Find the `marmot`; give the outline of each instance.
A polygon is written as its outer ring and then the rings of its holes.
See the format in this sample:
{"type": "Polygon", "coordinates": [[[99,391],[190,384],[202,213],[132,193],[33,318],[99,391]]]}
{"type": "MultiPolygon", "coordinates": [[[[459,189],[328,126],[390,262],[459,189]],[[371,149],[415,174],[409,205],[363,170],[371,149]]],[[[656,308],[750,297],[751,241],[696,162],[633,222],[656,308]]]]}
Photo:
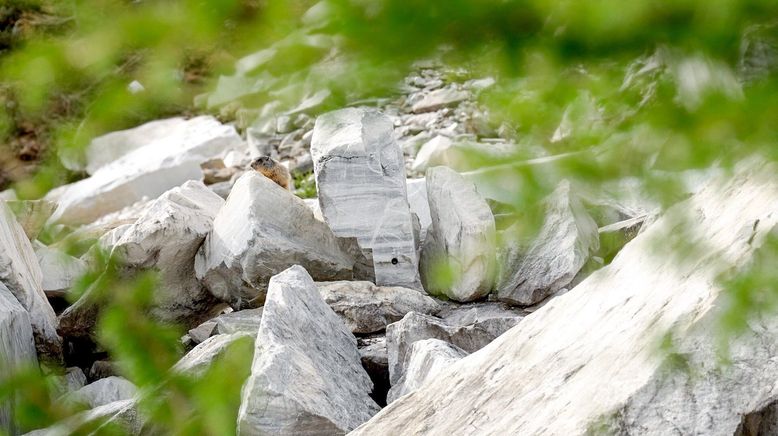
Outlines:
{"type": "Polygon", "coordinates": [[[286,189],[291,189],[291,175],[287,168],[275,160],[268,156],[262,156],[253,160],[250,165],[251,168],[259,172],[280,186],[286,189]]]}

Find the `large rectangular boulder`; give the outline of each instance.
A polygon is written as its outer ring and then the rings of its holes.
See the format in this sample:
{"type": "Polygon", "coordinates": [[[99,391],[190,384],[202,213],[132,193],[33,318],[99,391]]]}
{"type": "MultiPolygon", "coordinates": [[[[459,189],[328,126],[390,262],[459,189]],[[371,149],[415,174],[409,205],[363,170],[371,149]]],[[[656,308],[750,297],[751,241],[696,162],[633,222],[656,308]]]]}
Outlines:
{"type": "Polygon", "coordinates": [[[372,253],[376,284],[383,286],[400,286],[421,289],[418,272],[418,260],[414,235],[414,220],[408,204],[403,154],[394,137],[392,121],[386,116],[374,110],[358,108],[347,108],[322,115],[317,118],[312,136],[311,151],[314,163],[314,170],[322,215],[337,236],[356,237],[362,249],[372,253]]]}

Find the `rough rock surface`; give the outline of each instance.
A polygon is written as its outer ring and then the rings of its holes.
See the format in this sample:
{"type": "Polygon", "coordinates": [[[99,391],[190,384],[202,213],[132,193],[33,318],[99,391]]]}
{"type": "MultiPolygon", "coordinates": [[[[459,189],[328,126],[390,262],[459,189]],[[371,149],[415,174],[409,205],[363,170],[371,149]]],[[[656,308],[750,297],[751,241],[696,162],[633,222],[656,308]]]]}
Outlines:
{"type": "Polygon", "coordinates": [[[388,325],[386,332],[386,338],[391,385],[396,385],[406,370],[407,356],[414,342],[420,340],[434,338],[448,342],[470,353],[477,351],[491,342],[505,331],[520,321],[522,317],[518,314],[513,317],[514,322],[497,317],[487,316],[481,318],[474,316],[470,318],[464,317],[453,317],[451,322],[431,316],[410,312],[401,321],[388,325]]]}
{"type": "Polygon", "coordinates": [[[230,344],[241,338],[247,338],[252,336],[250,334],[241,332],[232,334],[219,334],[209,337],[190,351],[184,356],[174,365],[173,369],[178,372],[185,373],[196,376],[205,372],[213,360],[222,354],[230,344]]]}
{"type": "Polygon", "coordinates": [[[5,202],[14,213],[17,220],[24,230],[28,238],[32,241],[36,239],[46,223],[56,208],[56,204],[52,202],[44,200],[13,200],[5,202]]]}
{"type": "Polygon", "coordinates": [[[294,266],[271,279],[256,344],[251,376],[243,386],[242,399],[239,415],[239,434],[246,435],[263,433],[274,434],[341,434],[349,431],[371,417],[379,408],[368,395],[372,388],[372,383],[362,367],[356,339],[337,316],[321,298],[312,279],[302,267],[294,266]]]}
{"type": "MultiPolygon", "coordinates": [[[[160,271],[160,286],[155,290],[153,306],[151,313],[155,318],[169,322],[175,322],[192,327],[213,316],[218,309],[219,302],[195,277],[194,260],[200,245],[212,228],[214,218],[224,201],[200,182],[190,181],[165,193],[152,203],[135,223],[123,230],[118,240],[114,242],[111,254],[121,266],[122,273],[130,276],[147,269],[160,271]]],[[[84,336],[93,326],[99,311],[89,289],[77,302],[62,313],[59,320],[59,330],[66,335],[84,336]]]]}
{"type": "Polygon", "coordinates": [[[23,230],[8,207],[0,200],[0,281],[11,293],[30,315],[37,351],[42,354],[57,359],[61,356],[61,342],[56,332],[56,315],[47,300],[42,288],[42,273],[31,244],[23,230]]]}
{"type": "Polygon", "coordinates": [[[410,311],[427,314],[436,314],[440,309],[438,303],[433,299],[417,290],[400,287],[379,287],[370,282],[362,281],[339,281],[337,282],[318,282],[317,286],[322,297],[325,301],[344,321],[354,334],[365,334],[377,332],[384,330],[388,324],[398,321],[410,311]]]}
{"type": "MultiPolygon", "coordinates": [[[[19,303],[11,292],[0,281],[0,380],[12,374],[14,369],[19,368],[25,365],[37,363],[33,334],[28,313],[19,303]]],[[[12,420],[14,406],[11,402],[0,401],[0,432],[15,433],[15,427],[12,420]]]]}
{"type": "Polygon", "coordinates": [[[584,208],[580,200],[573,191],[569,182],[563,181],[546,201],[545,221],[537,235],[530,245],[528,251],[513,262],[509,261],[503,265],[502,281],[498,285],[498,298],[508,303],[527,306],[540,302],[546,297],[570,284],[593,251],[599,248],[598,230],[597,225],[584,208]]]}
{"type": "Polygon", "coordinates": [[[488,204],[478,193],[474,185],[452,170],[446,167],[435,167],[428,170],[426,180],[432,223],[422,252],[422,277],[425,288],[430,293],[443,294],[454,300],[463,302],[470,301],[483,297],[492,290],[496,272],[496,231],[494,218],[488,204]],[[451,279],[450,283],[440,283],[438,271],[442,268],[449,272],[451,279]]]}
{"type": "Polygon", "coordinates": [[[135,399],[129,399],[112,402],[78,414],[50,427],[33,431],[26,436],[68,436],[81,433],[98,434],[115,434],[119,430],[121,434],[134,436],[146,433],[144,429],[145,420],[138,410],[135,399]]]}
{"type": "Polygon", "coordinates": [[[94,408],[108,404],[117,401],[131,399],[137,394],[137,389],[135,385],[126,379],[118,376],[110,376],[96,381],[64,396],[62,400],[70,402],[76,402],[86,404],[90,408],[94,408]]]}
{"type": "Polygon", "coordinates": [[[370,395],[379,406],[384,407],[386,404],[386,398],[390,385],[389,378],[388,359],[385,336],[379,336],[375,337],[362,337],[358,338],[358,344],[362,365],[373,383],[373,390],[370,395]]]}
{"type": "Polygon", "coordinates": [[[468,355],[464,350],[449,343],[436,339],[427,339],[414,342],[408,354],[405,373],[396,384],[388,391],[387,403],[390,403],[403,396],[416,390],[444,369],[468,355]]]}
{"type": "Polygon", "coordinates": [[[314,169],[322,214],[336,235],[346,237],[356,237],[362,249],[371,251],[375,274],[375,283],[382,286],[401,286],[420,289],[417,258],[412,217],[408,203],[403,155],[394,138],[392,122],[389,118],[374,110],[350,108],[328,113],[317,118],[311,145],[314,169]]]}
{"type": "Polygon", "coordinates": [[[262,307],[254,309],[246,309],[225,314],[219,316],[214,319],[216,323],[216,334],[247,333],[255,337],[258,331],[263,311],[262,307]]]}
{"type": "Polygon", "coordinates": [[[215,220],[212,233],[208,235],[197,256],[195,266],[197,277],[201,279],[214,295],[237,309],[261,305],[265,295],[267,284],[272,276],[295,264],[305,267],[316,280],[331,280],[352,279],[357,250],[350,241],[337,238],[326,224],[315,219],[312,212],[303,201],[259,173],[249,172],[240,177],[215,220]]]}
{"type": "Polygon", "coordinates": [[[565,295],[554,299],[488,346],[448,368],[416,392],[393,403],[356,431],[355,435],[413,434],[434,429],[435,434],[474,434],[575,435],[590,433],[615,434],[685,434],[732,435],[746,414],[760,410],[776,399],[775,384],[778,373],[776,359],[778,320],[771,314],[754,315],[742,333],[732,337],[728,346],[730,365],[721,366],[717,331],[728,296],[718,280],[725,271],[728,275],[751,265],[755,250],[778,225],[778,184],[775,166],[738,169],[738,174],[728,182],[715,181],[688,200],[676,206],[627,245],[610,265],[596,272],[565,295]],[[672,246],[682,241],[698,247],[679,259],[672,246]],[[670,338],[672,353],[656,350],[663,338],[670,338]],[[678,363],[689,370],[678,369],[678,363]]]}

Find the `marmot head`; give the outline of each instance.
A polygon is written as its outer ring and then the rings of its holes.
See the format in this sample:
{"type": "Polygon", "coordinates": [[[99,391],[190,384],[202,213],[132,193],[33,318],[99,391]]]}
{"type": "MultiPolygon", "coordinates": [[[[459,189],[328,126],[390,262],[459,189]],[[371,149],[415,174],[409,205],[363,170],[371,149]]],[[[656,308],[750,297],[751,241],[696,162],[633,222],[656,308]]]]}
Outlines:
{"type": "Polygon", "coordinates": [[[262,156],[255,159],[251,162],[250,167],[258,171],[265,169],[265,170],[272,169],[276,164],[272,158],[268,156],[262,156]]]}

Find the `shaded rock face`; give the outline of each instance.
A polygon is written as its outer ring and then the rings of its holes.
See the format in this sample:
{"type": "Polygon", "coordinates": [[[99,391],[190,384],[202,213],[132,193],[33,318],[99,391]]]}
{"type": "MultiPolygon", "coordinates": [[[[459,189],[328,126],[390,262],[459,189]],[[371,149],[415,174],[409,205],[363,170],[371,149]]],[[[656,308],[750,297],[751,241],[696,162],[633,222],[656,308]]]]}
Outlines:
{"type": "Polygon", "coordinates": [[[87,224],[109,213],[114,212],[139,201],[144,197],[155,198],[170,189],[190,180],[201,180],[203,176],[200,163],[231,150],[243,147],[242,140],[233,127],[222,125],[211,117],[198,117],[187,121],[181,120],[181,126],[167,130],[165,135],[147,137],[142,129],[111,133],[122,137],[93,147],[92,154],[96,154],[98,149],[105,151],[105,156],[96,160],[100,163],[89,178],[56,189],[47,194],[46,199],[57,202],[58,206],[49,222],[73,225],[87,224]],[[124,145],[139,146],[127,153],[124,145]]]}
{"type": "Polygon", "coordinates": [[[588,259],[592,251],[599,249],[598,229],[597,225],[587,212],[567,181],[563,181],[546,201],[546,217],[544,223],[535,239],[531,242],[525,254],[505,259],[500,282],[497,287],[499,300],[513,304],[528,306],[539,302],[555,292],[570,284],[588,259]]]}
{"type": "Polygon", "coordinates": [[[36,349],[42,355],[55,360],[61,360],[61,341],[56,331],[56,316],[42,289],[42,273],[31,244],[23,230],[16,220],[13,214],[4,202],[0,201],[0,281],[29,314],[35,339],[36,349]]]}
{"type": "Polygon", "coordinates": [[[513,322],[506,320],[499,320],[495,317],[486,317],[480,318],[473,316],[469,319],[460,315],[452,317],[451,322],[431,316],[410,312],[402,320],[387,327],[386,339],[391,386],[397,385],[406,371],[407,357],[412,346],[416,341],[433,338],[448,342],[468,352],[474,352],[482,348],[491,342],[506,330],[514,326],[522,317],[516,314],[513,322]]]}
{"type": "Polygon", "coordinates": [[[243,387],[238,424],[241,435],[266,434],[344,434],[370,418],[379,408],[368,395],[372,388],[372,383],[362,367],[356,339],[337,316],[321,298],[312,279],[302,267],[294,266],[271,279],[257,340],[251,375],[243,387]]]}
{"type": "Polygon", "coordinates": [[[428,314],[435,314],[441,309],[435,300],[417,290],[400,287],[380,287],[366,281],[341,281],[337,282],[318,282],[317,286],[322,297],[325,301],[344,321],[354,334],[368,334],[383,331],[389,323],[399,321],[407,313],[411,311],[428,314]]]}
{"type": "Polygon", "coordinates": [[[674,207],[624,247],[611,264],[593,274],[569,292],[550,301],[491,344],[448,368],[412,395],[397,400],[356,431],[356,435],[412,434],[434,429],[437,434],[509,434],[538,435],[625,434],[685,434],[732,435],[747,415],[760,410],[777,399],[774,388],[778,370],[774,352],[778,346],[778,319],[772,314],[755,314],[741,334],[731,338],[728,348],[731,365],[719,366],[719,340],[715,334],[729,295],[717,279],[741,270],[759,259],[753,255],[778,224],[778,183],[775,165],[738,168],[737,176],[728,181],[715,180],[688,200],[674,207]],[[681,259],[672,245],[685,240],[704,249],[687,251],[681,259]],[[673,343],[672,354],[659,352],[656,345],[669,335],[673,343]],[[671,369],[681,359],[688,371],[671,369]]]}
{"type": "Polygon", "coordinates": [[[389,118],[374,110],[350,108],[327,113],[317,118],[312,138],[311,149],[320,205],[323,216],[336,235],[344,237],[356,237],[362,249],[372,253],[376,284],[383,286],[402,286],[417,289],[421,288],[418,275],[418,262],[412,215],[408,203],[403,155],[393,136],[393,125],[389,118]]]}
{"type": "Polygon", "coordinates": [[[237,309],[261,305],[264,300],[268,282],[272,276],[295,264],[304,266],[316,280],[339,280],[352,278],[357,251],[352,241],[337,238],[326,224],[315,219],[312,212],[303,201],[259,173],[249,172],[240,177],[215,220],[213,231],[208,235],[197,256],[195,266],[197,276],[215,296],[237,309]]]}
{"type": "Polygon", "coordinates": [[[414,342],[407,357],[406,372],[399,380],[397,384],[390,389],[387,399],[388,404],[403,396],[416,390],[444,369],[466,356],[467,352],[449,343],[436,339],[427,339],[414,342]]]}
{"type": "MultiPolygon", "coordinates": [[[[160,286],[156,289],[151,315],[160,320],[179,323],[190,328],[214,315],[220,303],[195,277],[194,260],[200,246],[212,228],[214,218],[224,201],[200,182],[190,181],[165,193],[151,204],[135,223],[123,229],[117,240],[111,242],[112,249],[111,256],[117,260],[123,275],[132,276],[144,270],[152,269],[160,272],[160,286]]],[[[91,288],[76,303],[65,310],[59,317],[59,331],[66,336],[85,336],[90,332],[96,321],[99,311],[91,288]]]]}
{"type": "Polygon", "coordinates": [[[52,202],[44,200],[12,200],[5,202],[14,213],[17,220],[24,230],[29,240],[34,241],[56,208],[56,204],[52,202]]]}
{"type": "Polygon", "coordinates": [[[369,376],[373,384],[373,389],[370,396],[379,406],[384,407],[386,404],[387,396],[390,386],[388,363],[388,359],[385,336],[358,338],[358,344],[362,365],[369,376]]]}
{"type": "MultiPolygon", "coordinates": [[[[4,284],[0,281],[0,379],[10,376],[14,370],[28,364],[37,364],[33,334],[29,315],[4,284]]],[[[0,432],[7,432],[14,435],[17,431],[13,419],[14,409],[13,398],[8,401],[0,401],[0,432]]]]}
{"type": "Polygon", "coordinates": [[[423,248],[422,261],[422,276],[425,288],[428,292],[442,294],[454,300],[463,302],[470,301],[483,297],[492,290],[496,271],[496,231],[494,218],[488,204],[477,192],[475,186],[451,169],[444,167],[436,167],[427,170],[427,196],[429,201],[432,224],[423,248]],[[451,283],[440,283],[438,279],[440,275],[439,270],[442,266],[451,276],[451,283]]]}
{"type": "Polygon", "coordinates": [[[36,241],[33,244],[35,253],[42,271],[46,271],[42,278],[42,288],[46,296],[50,297],[61,296],[65,296],[75,280],[82,276],[87,270],[86,262],[80,259],[70,256],[65,253],[55,249],[50,248],[36,241]]]}
{"type": "Polygon", "coordinates": [[[87,405],[91,408],[95,408],[101,406],[117,401],[132,399],[137,393],[137,389],[135,385],[129,381],[121,377],[115,376],[110,376],[96,381],[66,395],[62,399],[65,401],[82,403],[87,405]]]}

